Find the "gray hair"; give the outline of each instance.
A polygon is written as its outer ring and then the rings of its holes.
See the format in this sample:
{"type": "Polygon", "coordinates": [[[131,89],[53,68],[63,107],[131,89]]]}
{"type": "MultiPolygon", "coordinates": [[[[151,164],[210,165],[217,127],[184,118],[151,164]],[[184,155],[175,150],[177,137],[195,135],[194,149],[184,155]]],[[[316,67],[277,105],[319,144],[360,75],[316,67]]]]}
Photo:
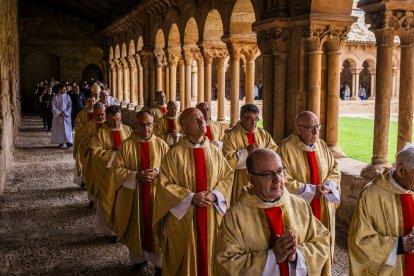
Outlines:
{"type": "Polygon", "coordinates": [[[397,153],[396,158],[396,164],[398,165],[402,165],[408,169],[409,170],[413,170],[414,168],[414,144],[408,143],[406,143],[404,147],[397,153]]]}
{"type": "Polygon", "coordinates": [[[98,102],[95,103],[93,107],[93,110],[96,110],[105,109],[105,105],[102,103],[98,101],[98,102]]]}
{"type": "Polygon", "coordinates": [[[101,92],[99,94],[100,96],[105,95],[109,95],[109,92],[106,90],[101,90],[101,92]]]}

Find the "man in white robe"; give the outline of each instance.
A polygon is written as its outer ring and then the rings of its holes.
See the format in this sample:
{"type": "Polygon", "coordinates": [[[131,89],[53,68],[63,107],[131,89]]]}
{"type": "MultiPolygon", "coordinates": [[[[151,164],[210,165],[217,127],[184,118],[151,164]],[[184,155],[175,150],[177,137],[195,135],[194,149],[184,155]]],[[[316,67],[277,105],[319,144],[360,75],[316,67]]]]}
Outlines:
{"type": "Polygon", "coordinates": [[[51,144],[59,144],[57,148],[62,148],[66,142],[67,149],[73,146],[72,130],[71,119],[71,114],[72,102],[70,96],[66,92],[66,88],[59,84],[57,88],[59,92],[56,96],[53,97],[52,104],[53,121],[52,122],[52,135],[51,144]]]}

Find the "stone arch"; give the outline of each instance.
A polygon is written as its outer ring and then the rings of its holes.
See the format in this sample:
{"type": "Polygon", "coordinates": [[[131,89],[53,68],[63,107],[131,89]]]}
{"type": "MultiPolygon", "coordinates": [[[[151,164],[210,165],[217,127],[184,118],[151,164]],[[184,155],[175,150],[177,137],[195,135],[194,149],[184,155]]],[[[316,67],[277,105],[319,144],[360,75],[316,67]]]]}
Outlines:
{"type": "Polygon", "coordinates": [[[164,49],[165,45],[165,38],[164,33],[162,29],[158,29],[156,34],[155,41],[155,49],[164,49]]]}
{"type": "Polygon", "coordinates": [[[114,58],[117,59],[121,58],[120,57],[120,48],[118,43],[115,47],[115,54],[114,58]]]}
{"type": "Polygon", "coordinates": [[[368,68],[370,68],[375,69],[376,67],[375,57],[368,57],[367,59],[366,57],[362,64],[364,64],[364,62],[366,62],[368,66],[368,68]]]}
{"type": "Polygon", "coordinates": [[[128,55],[130,56],[134,55],[136,50],[135,49],[135,44],[133,39],[131,39],[129,45],[128,51],[128,55]]]}
{"type": "Polygon", "coordinates": [[[168,37],[168,47],[180,47],[180,35],[178,27],[174,22],[171,26],[168,37]]]}
{"type": "Polygon", "coordinates": [[[126,57],[128,53],[127,52],[126,44],[124,43],[122,43],[121,53],[121,57],[126,57]]]}
{"type": "Polygon", "coordinates": [[[103,75],[102,71],[100,67],[93,63],[91,63],[84,68],[82,72],[82,80],[87,81],[91,80],[92,79],[96,80],[103,81],[103,75]]]}
{"type": "Polygon", "coordinates": [[[137,52],[141,51],[144,45],[144,44],[142,36],[139,36],[137,41],[137,45],[136,50],[137,52]]]}
{"type": "Polygon", "coordinates": [[[198,26],[194,17],[190,17],[187,22],[184,33],[184,45],[194,45],[198,42],[199,38],[198,26]]]}
{"type": "Polygon", "coordinates": [[[342,61],[342,65],[347,61],[349,64],[351,68],[356,68],[357,66],[357,62],[355,61],[359,59],[356,57],[352,57],[348,56],[343,58],[345,59],[342,61]]]}
{"type": "Polygon", "coordinates": [[[256,18],[253,6],[250,0],[238,0],[234,5],[230,18],[229,31],[230,34],[255,34],[252,29],[252,23],[256,21],[256,18]]]}
{"type": "Polygon", "coordinates": [[[204,25],[203,36],[203,43],[210,44],[224,44],[221,39],[224,34],[223,23],[220,14],[216,9],[212,9],[208,14],[205,21],[204,25]]]}

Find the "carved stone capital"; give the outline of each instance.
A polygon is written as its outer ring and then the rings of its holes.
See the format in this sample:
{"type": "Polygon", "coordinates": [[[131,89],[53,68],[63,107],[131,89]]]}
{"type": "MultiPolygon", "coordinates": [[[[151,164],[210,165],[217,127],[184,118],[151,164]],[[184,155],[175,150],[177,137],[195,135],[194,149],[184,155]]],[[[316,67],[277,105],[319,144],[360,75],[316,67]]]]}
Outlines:
{"type": "Polygon", "coordinates": [[[403,18],[402,18],[400,22],[401,22],[401,27],[396,32],[400,38],[400,42],[402,47],[410,46],[414,46],[414,17],[412,16],[407,16],[403,18]]]}
{"type": "Polygon", "coordinates": [[[168,62],[170,66],[173,65],[177,65],[177,64],[181,58],[181,49],[179,48],[169,48],[168,51],[168,62]]]}
{"type": "Polygon", "coordinates": [[[387,46],[392,47],[394,44],[394,39],[395,33],[394,29],[390,28],[387,28],[383,29],[379,29],[373,30],[373,32],[375,36],[377,45],[380,46],[387,46]]]}
{"type": "Polygon", "coordinates": [[[116,69],[116,62],[112,60],[110,60],[109,63],[110,65],[110,69],[111,71],[115,71],[116,69]]]}
{"type": "Polygon", "coordinates": [[[182,51],[183,57],[185,61],[186,65],[191,65],[193,59],[196,59],[200,53],[200,51],[198,47],[196,46],[184,46],[182,51]]]}
{"type": "Polygon", "coordinates": [[[155,59],[157,67],[162,67],[163,65],[163,61],[165,54],[163,50],[161,49],[155,49],[154,52],[155,59]]]}
{"type": "Polygon", "coordinates": [[[135,58],[133,56],[129,56],[127,60],[128,62],[129,69],[132,71],[135,71],[137,68],[137,64],[135,58]]]}
{"type": "Polygon", "coordinates": [[[305,29],[303,30],[303,34],[306,40],[306,48],[308,52],[320,51],[321,47],[321,39],[323,32],[323,30],[318,28],[311,28],[309,29],[305,29]]]}
{"type": "Polygon", "coordinates": [[[269,30],[264,30],[259,32],[257,36],[258,42],[258,46],[263,56],[264,55],[269,55],[273,54],[273,42],[275,34],[275,30],[273,29],[267,29],[269,30]]]}

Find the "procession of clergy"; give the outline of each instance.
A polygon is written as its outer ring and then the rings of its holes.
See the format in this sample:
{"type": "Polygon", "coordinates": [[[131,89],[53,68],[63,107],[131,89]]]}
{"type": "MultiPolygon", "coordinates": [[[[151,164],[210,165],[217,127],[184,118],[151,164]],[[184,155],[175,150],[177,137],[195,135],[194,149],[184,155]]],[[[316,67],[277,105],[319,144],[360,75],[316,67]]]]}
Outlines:
{"type": "MultiPolygon", "coordinates": [[[[128,247],[133,272],[139,272],[149,265],[155,266],[156,275],[330,275],[334,254],[335,230],[335,211],[340,202],[340,170],[326,143],[319,138],[320,123],[317,117],[309,111],[302,112],[296,116],[295,132],[277,146],[269,133],[258,127],[259,109],[251,103],[241,107],[240,120],[235,126],[225,131],[219,123],[212,121],[209,103],[200,103],[194,108],[185,109],[178,117],[177,102],[171,101],[166,104],[164,93],[160,91],[155,94],[155,104],[136,113],[135,130],[121,123],[121,111],[118,106],[105,104],[90,96],[86,98],[87,106],[78,115],[75,122],[74,157],[76,161],[76,177],[86,184],[89,198],[96,209],[95,234],[108,236],[128,247]]],[[[350,275],[414,275],[414,206],[413,198],[414,182],[414,146],[409,144],[397,154],[395,167],[382,173],[362,190],[354,215],[349,235],[350,275]]]]}

